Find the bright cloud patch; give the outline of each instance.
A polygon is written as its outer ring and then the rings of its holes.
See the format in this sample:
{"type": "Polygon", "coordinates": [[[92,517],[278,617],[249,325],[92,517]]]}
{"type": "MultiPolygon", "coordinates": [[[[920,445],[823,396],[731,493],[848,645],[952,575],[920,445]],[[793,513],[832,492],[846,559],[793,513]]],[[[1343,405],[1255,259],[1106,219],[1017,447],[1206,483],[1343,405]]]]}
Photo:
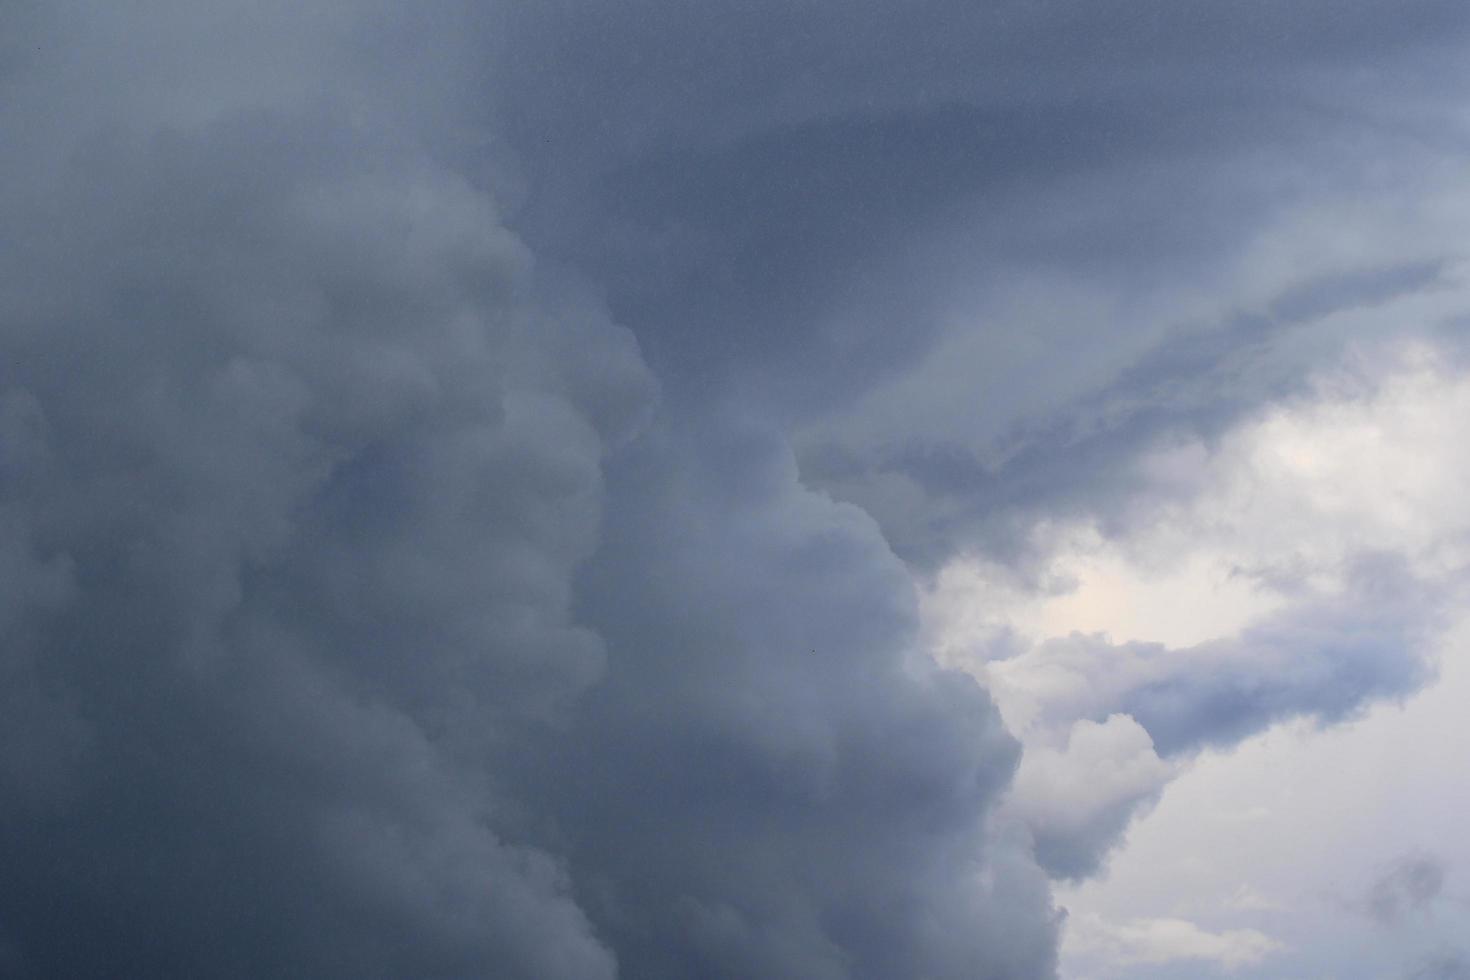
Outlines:
{"type": "Polygon", "coordinates": [[[1461,489],[1470,482],[1470,457],[1459,434],[1463,418],[1470,418],[1470,376],[1429,348],[1411,345],[1378,362],[1361,355],[1318,377],[1309,395],[1271,406],[1211,445],[1189,440],[1150,450],[1137,463],[1157,516],[1120,536],[1107,537],[1092,526],[1037,525],[1032,540],[1052,557],[1028,580],[999,564],[967,558],[944,569],[924,599],[928,630],[942,657],[983,677],[1027,747],[1008,810],[1032,832],[1039,859],[1055,876],[1072,878],[1096,872],[1135,816],[1147,810],[1189,757],[1205,747],[1227,747],[1282,720],[1303,716],[1325,725],[1353,718],[1374,701],[1407,697],[1434,675],[1430,650],[1469,554],[1470,512],[1461,489]]]}
{"type": "Polygon", "coordinates": [[[1121,924],[1089,916],[1070,923],[1075,949],[1085,954],[1091,954],[1111,963],[1123,965],[1154,965],[1190,961],[1219,966],[1232,971],[1258,964],[1268,955],[1282,948],[1282,944],[1256,930],[1240,929],[1210,932],[1187,920],[1168,918],[1130,920],[1121,924]]]}
{"type": "Polygon", "coordinates": [[[1211,549],[1237,572],[1285,595],[1340,589],[1349,563],[1366,552],[1399,554],[1417,576],[1428,578],[1458,572],[1470,561],[1470,512],[1461,489],[1470,475],[1470,451],[1463,437],[1463,420],[1470,416],[1470,379],[1427,347],[1411,347],[1391,359],[1387,370],[1364,356],[1319,379],[1312,397],[1278,407],[1232,435],[1212,454],[1194,442],[1160,450],[1145,458],[1143,469],[1192,494],[1171,508],[1132,546],[1144,554],[1178,556],[1211,549]]]}

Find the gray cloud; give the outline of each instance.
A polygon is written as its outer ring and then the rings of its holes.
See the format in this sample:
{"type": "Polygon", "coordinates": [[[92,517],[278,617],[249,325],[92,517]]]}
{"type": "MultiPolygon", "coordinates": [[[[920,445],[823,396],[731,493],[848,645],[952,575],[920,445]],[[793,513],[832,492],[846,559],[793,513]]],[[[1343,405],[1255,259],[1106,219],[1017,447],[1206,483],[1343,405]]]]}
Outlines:
{"type": "Polygon", "coordinates": [[[632,153],[662,141],[711,141],[758,128],[850,113],[856,109],[958,102],[1031,104],[1076,101],[1098,96],[1136,95],[1167,83],[1188,96],[1210,87],[1248,89],[1299,77],[1303,71],[1358,64],[1454,37],[1468,26],[1463,10],[1444,0],[1413,2],[1394,17],[1372,3],[1335,4],[1306,0],[1268,6],[1250,2],[1087,6],[1074,3],[968,5],[936,0],[900,7],[878,0],[858,4],[722,3],[696,13],[661,0],[623,0],[590,10],[572,0],[507,10],[502,28],[508,56],[503,63],[505,109],[545,135],[599,130],[603,149],[632,153]],[[572,69],[566,76],[547,70],[550,65],[572,69]]]}
{"type": "Polygon", "coordinates": [[[90,39],[106,20],[54,25],[59,49],[13,88],[6,120],[37,141],[36,154],[10,163],[3,204],[16,245],[3,260],[3,454],[5,750],[0,768],[0,842],[10,881],[1,912],[17,971],[70,976],[469,976],[613,977],[616,961],[575,902],[562,860],[501,834],[492,758],[595,681],[603,667],[602,642],[569,620],[571,570],[596,546],[601,457],[634,432],[655,390],[631,339],[592,304],[538,301],[538,273],[483,194],[409,145],[410,132],[370,116],[403,112],[424,90],[354,113],[315,81],[350,82],[348,45],[326,40],[353,19],[325,6],[221,43],[195,11],[155,4],[117,44],[90,39]],[[196,106],[163,90],[171,71],[221,89],[196,106]],[[254,84],[225,78],[230,58],[281,62],[254,84]],[[82,95],[111,106],[109,122],[89,120],[82,95]],[[191,60],[210,51],[224,61],[201,76],[191,60]]]}
{"type": "Polygon", "coordinates": [[[571,315],[534,306],[526,256],[482,197],[449,174],[360,138],[334,116],[251,113],[170,132],[96,135],[67,165],[40,221],[17,226],[26,248],[4,276],[31,289],[7,310],[4,379],[16,452],[7,439],[5,505],[20,532],[5,541],[21,586],[7,617],[5,671],[35,682],[15,690],[13,755],[46,777],[9,764],[1,838],[12,880],[3,914],[23,961],[43,975],[461,975],[492,969],[523,976],[612,977],[615,957],[593,935],[556,857],[503,839],[491,826],[498,795],[473,760],[590,685],[602,670],[601,642],[568,620],[570,573],[596,543],[600,455],[624,436],[653,389],[630,338],[589,308],[571,315]]]}
{"type": "MultiPolygon", "coordinates": [[[[1425,262],[1298,283],[1272,299],[1270,315],[1237,316],[1203,330],[1184,330],[1153,347],[1095,389],[1065,394],[1065,401],[1028,419],[1000,415],[1001,424],[976,421],[973,432],[955,437],[930,437],[919,431],[884,444],[864,444],[817,424],[798,439],[805,479],[873,513],[897,551],[920,569],[936,568],[957,554],[980,552],[1022,564],[1040,557],[1027,551],[1026,533],[1039,520],[1091,520],[1110,536],[1149,524],[1158,506],[1170,502],[1168,489],[1151,485],[1135,464],[1142,454],[1168,441],[1191,440],[1209,446],[1268,403],[1301,395],[1308,378],[1303,366],[1329,359],[1351,338],[1331,320],[1332,314],[1439,287],[1439,262],[1425,262]]],[[[1417,333],[1453,349],[1460,340],[1456,332],[1427,329],[1417,333]]],[[[1384,330],[1400,340],[1416,331],[1392,321],[1384,330]]],[[[1003,385],[1020,387],[1030,380],[1023,375],[1003,385]]]]}
{"type": "MultiPolygon", "coordinates": [[[[1032,833],[1037,861],[1056,878],[1082,879],[1100,871],[1135,816],[1152,806],[1173,772],[1168,763],[1208,748],[1227,748],[1282,721],[1303,717],[1324,726],[1352,719],[1375,703],[1407,697],[1435,676],[1430,643],[1441,606],[1430,587],[1406,576],[1392,564],[1367,562],[1342,595],[1286,608],[1233,637],[1177,649],[1154,643],[1112,643],[1106,636],[1078,634],[1052,639],[1001,666],[1007,686],[1034,702],[1029,739],[1038,744],[1016,784],[1014,810],[1032,833]]],[[[1373,916],[1392,920],[1403,908],[1418,907],[1438,890],[1437,866],[1409,862],[1377,884],[1367,903],[1373,916]]]]}
{"type": "Polygon", "coordinates": [[[1176,770],[1169,762],[1159,759],[1147,731],[1130,716],[1115,713],[1102,722],[1083,720],[1072,725],[1061,748],[1038,745],[1030,746],[1012,792],[1010,808],[1030,833],[1037,861],[1053,878],[1079,880],[1098,873],[1110,851],[1118,845],[1131,821],[1153,805],[1176,770]]]}
{"type": "Polygon", "coordinates": [[[653,1],[602,5],[594,15],[569,2],[508,13],[500,87],[511,132],[538,172],[517,221],[539,248],[595,271],[617,316],[634,328],[675,401],[703,401],[716,392],[794,428],[804,479],[873,513],[897,552],[927,570],[963,549],[1015,550],[1013,529],[1056,509],[1114,515],[1128,491],[1126,464],[1149,441],[1174,432],[1210,438],[1264,402],[1294,389],[1312,365],[1356,336],[1325,318],[1390,290],[1430,289],[1444,248],[1425,240],[1422,254],[1320,258],[1285,269],[1264,296],[1245,298],[1222,271],[1304,203],[1351,215],[1355,202],[1423,181],[1443,154],[1444,135],[1371,108],[1422,83],[1462,92],[1465,74],[1452,57],[1470,22],[1454,5],[1427,1],[1388,15],[1367,5],[1151,4],[1127,11],[1065,3],[1014,5],[707,5],[695,16],[653,1]],[[1155,297],[1192,291],[1210,300],[1169,311],[1155,297]],[[1071,292],[1071,303],[1048,308],[1037,295],[1071,292]]]}
{"type": "Polygon", "coordinates": [[[265,25],[243,9],[153,4],[113,42],[110,10],[64,11],[34,29],[57,48],[20,69],[4,119],[36,142],[36,153],[8,163],[0,199],[19,247],[5,253],[0,307],[0,577],[5,750],[0,751],[0,846],[9,884],[0,905],[7,970],[41,976],[643,976],[1042,977],[1054,973],[1056,926],[1047,884],[1023,842],[991,833],[988,821],[1019,752],[974,680],[938,670],[916,649],[912,582],[865,514],[802,488],[781,438],[716,412],[652,422],[659,394],[634,341],[579,278],[539,263],[453,157],[457,56],[415,79],[437,37],[453,52],[468,23],[446,7],[407,19],[322,5],[265,25]],[[210,18],[241,16],[236,32],[210,18]]]}
{"type": "MultiPolygon", "coordinates": [[[[1002,539],[1021,511],[1117,510],[1124,461],[1175,418],[1207,434],[1288,385],[1297,366],[1331,344],[1314,331],[1280,359],[1279,333],[1346,304],[1435,285],[1441,254],[1298,279],[1275,291],[1269,323],[1230,308],[1206,325],[1071,319],[1065,310],[1008,319],[992,301],[1013,280],[1083,282],[1085,298],[1133,298],[1199,274],[1281,209],[1274,193],[1237,194],[1301,151],[1325,160],[1342,125],[1312,122],[1310,77],[1421,64],[1433,75],[1467,24],[1461,4],[1157,4],[1138,11],[1078,4],[661,4],[194,4],[154,0],[133,6],[20,4],[0,17],[0,127],[26,150],[0,161],[0,211],[13,246],[0,255],[0,692],[0,970],[22,976],[985,977],[1053,977],[1059,924],[1044,873],[1083,874],[1148,791],[1127,791],[1073,842],[1028,839],[998,811],[1021,750],[974,679],[936,667],[919,647],[911,570],[1002,539]],[[913,376],[936,397],[881,430],[883,385],[913,376]],[[924,381],[927,355],[972,336],[963,379],[924,381]]],[[[1139,670],[1068,719],[1131,713],[1165,755],[1233,741],[1284,716],[1346,717],[1368,699],[1406,693],[1427,676],[1406,640],[1412,602],[1374,592],[1375,613],[1313,608],[1183,656],[1074,638],[1044,652],[1087,673],[1122,659],[1139,670]]]]}
{"type": "Polygon", "coordinates": [[[798,488],[790,455],[764,432],[705,428],[694,438],[671,434],[672,445],[614,466],[610,505],[624,516],[586,572],[584,613],[609,643],[610,673],[577,718],[568,755],[547,766],[567,775],[552,786],[575,866],[609,886],[586,906],[614,941],[628,975],[1023,977],[1051,974],[1053,929],[1046,886],[1020,842],[984,838],[985,819],[1015,767],[1018,751],[984,692],[967,676],[938,670],[913,648],[915,609],[907,576],[865,514],[798,488]],[[677,934],[659,928],[660,919],[684,923],[677,934]]]}
{"type": "Polygon", "coordinates": [[[1110,643],[1105,637],[1076,634],[1042,643],[1024,668],[1027,672],[1075,674],[1082,683],[1065,686],[1061,695],[1043,702],[1045,715],[1061,722],[1080,717],[1101,721],[1114,712],[1130,715],[1145,728],[1161,756],[1231,745],[1287,717],[1310,717],[1325,725],[1349,718],[1373,701],[1405,696],[1419,689],[1434,674],[1428,646],[1438,614],[1432,590],[1389,563],[1366,562],[1357,568],[1351,586],[1340,595],[1288,608],[1244,630],[1238,638],[1216,640],[1179,650],[1152,643],[1110,643]]]}
{"type": "Polygon", "coordinates": [[[1382,924],[1393,925],[1404,915],[1424,909],[1437,898],[1443,890],[1446,874],[1444,863],[1431,855],[1421,854],[1403,858],[1377,878],[1369,888],[1365,907],[1370,916],[1382,924]]]}
{"type": "Polygon", "coordinates": [[[1430,957],[1407,975],[1408,980],[1461,980],[1466,977],[1470,977],[1470,958],[1459,952],[1447,952],[1430,957]]]}

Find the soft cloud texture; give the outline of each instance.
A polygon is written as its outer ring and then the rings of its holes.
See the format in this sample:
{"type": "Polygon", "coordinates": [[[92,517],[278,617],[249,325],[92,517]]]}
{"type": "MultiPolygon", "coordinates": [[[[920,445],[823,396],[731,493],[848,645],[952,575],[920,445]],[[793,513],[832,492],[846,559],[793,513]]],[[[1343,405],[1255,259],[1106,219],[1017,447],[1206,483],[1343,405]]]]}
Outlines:
{"type": "Polygon", "coordinates": [[[1182,761],[1207,748],[1227,748],[1286,719],[1307,718],[1322,726],[1358,718],[1373,702],[1406,698],[1435,676],[1436,645],[1464,588],[1466,514],[1457,490],[1467,476],[1456,422],[1464,414],[1464,371],[1430,350],[1410,344],[1388,356],[1352,358],[1309,381],[1306,393],[1277,403],[1213,443],[1165,441],[1135,458],[1141,500],[1123,500],[1123,507],[1154,518],[1102,534],[1095,525],[1038,524],[1027,547],[1049,558],[1022,573],[993,563],[958,561],[939,577],[924,601],[931,639],[946,661],[975,670],[995,690],[1005,717],[1029,747],[1014,792],[1014,811],[1033,829],[1039,858],[1052,873],[1074,878],[1097,871],[1135,816],[1153,804],[1182,761]],[[1174,644],[1147,641],[1153,631],[1181,638],[1174,644]]]}
{"type": "Polygon", "coordinates": [[[1082,948],[1070,924],[1094,915],[1110,926],[1139,919],[1168,918],[1190,921],[1207,932],[1253,929],[1283,945],[1244,974],[1274,980],[1323,975],[1361,980],[1406,976],[1441,959],[1451,961],[1470,914],[1458,874],[1468,855],[1456,827],[1470,796],[1470,774],[1459,762],[1459,739],[1445,737],[1457,729],[1470,679],[1464,652],[1468,625],[1462,615],[1436,651],[1442,678],[1403,704],[1379,704],[1351,723],[1322,729],[1307,723],[1278,725],[1227,751],[1205,751],[1170,784],[1152,811],[1130,827],[1126,844],[1109,858],[1107,875],[1058,887],[1058,900],[1070,910],[1063,952],[1063,976],[1106,978],[1215,976],[1219,972],[1205,964],[1123,965],[1098,948],[1082,948]],[[1426,856],[1445,871],[1440,894],[1386,924],[1371,918],[1368,901],[1386,874],[1426,856]]]}
{"type": "Polygon", "coordinates": [[[613,671],[584,704],[566,749],[542,767],[564,774],[539,790],[551,794],[574,861],[599,885],[588,904],[612,936],[630,975],[881,977],[910,972],[933,977],[1020,977],[1047,973],[1053,933],[1045,882],[1019,841],[987,837],[984,817],[1009,780],[1019,752],[984,693],[967,675],[938,669],[914,647],[917,611],[907,576],[866,515],[798,487],[791,455],[762,432],[705,430],[693,446],[674,434],[614,467],[610,499],[623,518],[583,579],[584,615],[607,638],[613,671]]]}
{"type": "MultiPolygon", "coordinates": [[[[5,194],[16,242],[5,267],[5,385],[6,671],[20,682],[10,689],[3,842],[11,886],[2,916],[23,970],[42,975],[461,975],[491,967],[524,976],[611,977],[615,961],[577,905],[558,857],[507,840],[491,826],[499,795],[482,766],[525,726],[538,724],[599,677],[605,656],[599,638],[569,621],[570,575],[596,544],[601,455],[630,434],[654,391],[631,338],[595,308],[548,309],[537,304],[531,260],[482,193],[314,88],[313,52],[347,16],[302,17],[227,43],[190,25],[194,13],[166,7],[138,12],[167,31],[161,62],[109,42],[87,66],[115,117],[105,123],[54,111],[45,75],[25,75],[6,116],[55,162],[44,175],[14,167],[5,194]],[[196,46],[286,60],[260,89],[207,73],[227,93],[203,106],[153,89],[198,73],[196,46]]],[[[52,44],[87,50],[58,12],[52,44]]]]}
{"type": "Polygon", "coordinates": [[[1470,976],[1470,962],[1464,955],[1453,952],[1448,952],[1431,957],[1408,975],[1411,980],[1458,980],[1463,977],[1470,976]]]}
{"type": "Polygon", "coordinates": [[[1075,878],[1097,872],[1108,849],[1116,842],[1138,811],[1154,801],[1175,772],[1175,767],[1158,756],[1149,733],[1132,716],[1118,712],[1099,722],[1084,717],[1072,724],[1063,744],[1053,747],[1039,740],[1029,746],[1012,790],[1013,812],[1032,832],[1037,861],[1056,877],[1075,878]]]}
{"type": "MultiPolygon", "coordinates": [[[[1048,879],[1086,880],[1190,766],[1296,720],[1337,726],[1423,688],[1466,561],[1464,383],[1464,5],[1438,0],[1405,3],[833,4],[448,0],[426,3],[15,4],[0,15],[0,125],[17,148],[0,172],[0,538],[0,971],[20,976],[217,976],[1041,978],[1056,976],[1062,919],[1048,879]]],[[[1141,969],[1254,968],[1295,952],[1256,925],[1200,923],[1171,912],[1073,919],[1100,959],[1141,969]]],[[[1424,873],[1383,879],[1383,919],[1430,902],[1424,873]]]]}
{"type": "Polygon", "coordinates": [[[1268,955],[1281,945],[1256,930],[1228,930],[1217,933],[1205,930],[1188,921],[1176,919],[1147,919],[1115,924],[1084,918],[1075,927],[1078,933],[1077,945],[1082,951],[1101,953],[1111,962],[1127,965],[1140,966],[1176,963],[1197,968],[1202,964],[1217,965],[1232,973],[1258,964],[1268,955]]]}
{"type": "Polygon", "coordinates": [[[1434,606],[1403,594],[1414,587],[1390,578],[1386,585],[1371,571],[1368,584],[1357,584],[1338,598],[1270,617],[1234,638],[1176,650],[1156,644],[1112,644],[1105,637],[1080,635],[1049,640],[1022,656],[989,664],[982,672],[999,689],[1010,718],[1031,746],[1015,788],[1018,810],[1036,834],[1038,859],[1053,873],[1071,878],[1096,871],[1138,807],[1151,803],[1175,771],[1166,761],[1209,747],[1228,747],[1283,720],[1305,717],[1325,725],[1349,719],[1375,700],[1403,697],[1419,688],[1434,673],[1428,643],[1434,606]]]}
{"type": "Polygon", "coordinates": [[[1383,925],[1393,925],[1404,915],[1423,910],[1440,895],[1444,887],[1446,870],[1442,863],[1429,855],[1417,855],[1401,859],[1374,882],[1368,893],[1366,907],[1369,914],[1383,925]]]}
{"type": "Polygon", "coordinates": [[[866,514],[804,489],[781,438],[721,414],[654,422],[658,389],[634,341],[576,276],[540,266],[441,132],[467,104],[474,65],[457,40],[479,22],[458,11],[255,10],[142,7],[117,42],[108,9],[66,8],[34,19],[37,55],[18,69],[4,116],[36,149],[8,167],[4,203],[18,247],[5,258],[1,530],[6,700],[0,840],[9,886],[0,914],[11,972],[41,976],[634,976],[1035,977],[1054,971],[1056,923],[1046,883],[1023,842],[991,834],[989,819],[1020,751],[973,678],[937,668],[918,647],[913,583],[866,514]]]}

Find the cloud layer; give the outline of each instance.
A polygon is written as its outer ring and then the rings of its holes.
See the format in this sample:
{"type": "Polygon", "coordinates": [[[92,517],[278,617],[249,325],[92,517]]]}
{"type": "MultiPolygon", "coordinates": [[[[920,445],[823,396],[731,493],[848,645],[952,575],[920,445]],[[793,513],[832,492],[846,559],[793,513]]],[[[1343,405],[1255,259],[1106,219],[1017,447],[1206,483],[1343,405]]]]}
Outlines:
{"type": "MultiPolygon", "coordinates": [[[[0,16],[0,126],[20,146],[0,166],[0,537],[0,972],[22,976],[217,976],[1041,978],[1056,976],[1060,928],[1050,880],[1088,877],[1188,761],[1296,717],[1332,725],[1423,686],[1435,673],[1425,652],[1465,563],[1452,425],[1467,283],[1454,99],[1469,18],[1460,3],[1000,4],[581,3],[188,3],[14,5],[0,16]],[[1274,598],[1240,627],[1175,644],[1064,628],[1033,637],[1000,606],[1067,592],[1048,572],[1075,528],[1143,563],[1167,564],[1201,540],[1274,598]],[[1006,588],[974,597],[986,635],[962,656],[920,611],[937,573],[973,563],[1006,588]],[[1409,349],[1405,369],[1342,394],[1311,387],[1321,364],[1409,349]]],[[[1268,936],[1162,917],[1092,930],[1115,960],[1254,965],[1279,948],[1268,936]]],[[[1418,903],[1430,880],[1410,868],[1382,884],[1382,918],[1418,903]]]]}
{"type": "Polygon", "coordinates": [[[1019,749],[972,678],[936,668],[917,647],[913,584],[866,514],[804,489],[779,437],[723,415],[653,421],[658,389],[634,342],[576,277],[541,267],[439,133],[461,63],[398,89],[424,52],[377,49],[398,30],[446,41],[471,22],[446,9],[401,22],[332,9],[287,13],[266,30],[256,13],[219,5],[210,14],[249,22],[242,37],[194,11],[159,3],[117,43],[97,40],[111,15],[100,8],[39,17],[35,63],[19,67],[6,120],[36,141],[36,154],[13,164],[3,193],[19,247],[5,259],[3,457],[5,742],[0,837],[10,884],[0,918],[14,972],[42,976],[632,976],[1033,977],[1053,970],[1056,926],[1046,883],[1022,844],[991,837],[986,820],[1015,767],[1019,749]],[[215,90],[176,90],[196,77],[215,90]]]}

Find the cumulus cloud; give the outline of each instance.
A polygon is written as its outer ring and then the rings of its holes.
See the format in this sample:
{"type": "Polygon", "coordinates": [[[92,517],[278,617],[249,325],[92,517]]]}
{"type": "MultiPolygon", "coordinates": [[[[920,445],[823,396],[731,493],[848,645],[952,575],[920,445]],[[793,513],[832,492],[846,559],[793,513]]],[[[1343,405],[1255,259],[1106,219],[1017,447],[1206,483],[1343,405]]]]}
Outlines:
{"type": "Polygon", "coordinates": [[[549,785],[531,775],[540,792],[556,794],[559,832],[570,836],[572,861],[602,886],[588,906],[614,938],[630,976],[699,975],[1017,977],[1048,974],[1054,931],[1045,882],[1020,840],[985,834],[985,818],[1009,780],[1019,752],[985,693],[964,674],[940,670],[914,646],[916,606],[907,575],[867,516],[799,487],[791,454],[766,433],[703,428],[694,439],[674,433],[612,466],[611,505],[622,515],[584,575],[582,612],[608,641],[611,673],[586,700],[565,750],[538,768],[564,774],[549,785]]]}
{"type": "MultiPolygon", "coordinates": [[[[497,965],[511,975],[612,977],[615,960],[575,902],[560,858],[507,840],[492,827],[498,794],[475,761],[585,688],[602,672],[601,641],[569,620],[570,573],[596,544],[601,456],[631,433],[654,390],[630,336],[595,307],[542,307],[530,258],[480,191],[404,143],[404,131],[364,117],[316,80],[344,81],[333,31],[358,23],[348,12],[322,8],[266,26],[242,9],[246,36],[221,39],[198,12],[164,4],[142,10],[121,44],[96,40],[108,12],[59,10],[45,39],[59,52],[17,83],[5,115],[55,166],[38,174],[29,155],[10,165],[4,198],[18,246],[4,260],[4,488],[8,696],[4,846],[13,885],[3,914],[22,963],[39,974],[256,975],[284,970],[326,975],[460,975],[497,965]],[[259,62],[260,86],[199,65],[210,53],[259,62]],[[173,74],[225,87],[217,98],[169,88],[173,74]],[[115,118],[89,119],[80,101],[94,92],[115,118]]],[[[419,91],[374,107],[387,116],[408,110],[419,91]]]]}
{"type": "Polygon", "coordinates": [[[129,13],[83,5],[32,16],[16,27],[36,42],[9,76],[4,122],[35,148],[6,162],[0,200],[17,244],[4,255],[0,382],[0,630],[4,630],[0,840],[9,886],[0,905],[7,968],[24,976],[617,976],[1041,977],[1054,973],[1056,926],[1047,884],[1023,842],[992,831],[989,819],[1019,752],[974,679],[937,668],[918,647],[913,583],[866,514],[803,488],[782,439],[724,414],[656,419],[658,388],[631,333],[613,322],[591,286],[533,255],[445,129],[471,123],[478,53],[462,49],[480,21],[449,5],[415,13],[325,4],[290,10],[158,3],[129,13]]]}
{"type": "MultiPolygon", "coordinates": [[[[793,5],[546,2],[97,4],[12,5],[0,19],[0,126],[23,151],[0,160],[0,212],[13,246],[0,255],[0,746],[0,969],[17,975],[1010,978],[1055,976],[1058,927],[1047,876],[1087,876],[1185,759],[1293,716],[1334,723],[1431,676],[1418,647],[1461,551],[1445,531],[1447,469],[1406,487],[1416,452],[1388,453],[1381,478],[1350,481],[1328,458],[1252,452],[1341,435],[1333,452],[1362,456],[1384,406],[1335,428],[1297,412],[1231,437],[1302,386],[1303,368],[1411,324],[1445,348],[1466,297],[1456,159],[1434,140],[1383,140],[1376,122],[1411,97],[1431,130],[1461,87],[1456,47],[1470,27],[1462,4],[1151,4],[1129,13],[1082,3],[793,5]],[[1312,489],[1257,521],[1305,533],[1297,553],[1245,548],[1240,568],[1283,600],[1243,630],[1168,644],[1067,631],[1032,637],[1026,623],[987,613],[980,670],[923,624],[917,584],[976,549],[1017,594],[1045,592],[1046,528],[1087,526],[1112,543],[1159,523],[1187,535],[1283,482],[1312,489]]],[[[1159,920],[1101,932],[1126,955],[1253,963],[1273,947],[1266,937],[1159,920]]],[[[1407,394],[1394,431],[1422,436],[1407,394]]]]}
{"type": "Polygon", "coordinates": [[[1078,878],[1097,872],[1108,849],[1116,843],[1131,820],[1158,796],[1177,769],[1156,754],[1150,734],[1130,715],[1114,714],[1099,722],[1084,718],[1073,723],[1062,746],[1053,747],[1037,743],[1027,750],[1011,793],[1011,810],[1033,834],[1037,861],[1055,877],[1078,878]]]}
{"type": "Polygon", "coordinates": [[[1176,650],[1159,644],[1113,643],[1103,636],[1077,634],[1045,641],[1027,653],[983,666],[1028,748],[1012,794],[1013,810],[1035,835],[1037,859],[1055,876],[1075,878],[1096,872],[1133,819],[1148,808],[1191,755],[1207,748],[1227,748],[1284,720],[1306,717],[1323,726],[1355,717],[1371,704],[1416,692],[1433,674],[1429,643],[1435,611],[1411,582],[1377,582],[1373,573],[1364,573],[1371,580],[1332,601],[1295,608],[1245,630],[1240,636],[1176,650]]]}
{"type": "Polygon", "coordinates": [[[1062,718],[1093,717],[1119,710],[1139,721],[1163,755],[1234,743],[1280,719],[1303,715],[1327,724],[1350,716],[1369,700],[1405,695],[1417,689],[1431,674],[1425,643],[1429,616],[1416,591],[1403,596],[1404,585],[1371,581],[1335,601],[1293,610],[1244,631],[1239,639],[1214,641],[1180,651],[1147,644],[1112,645],[1102,638],[1077,636],[1045,642],[1032,658],[995,668],[1013,685],[1034,696],[1062,718]]]}
{"type": "Polygon", "coordinates": [[[1134,816],[1143,812],[1190,757],[1205,748],[1225,749],[1286,719],[1308,718],[1323,726],[1352,719],[1377,702],[1407,698],[1435,676],[1434,647],[1463,588],[1465,513],[1457,497],[1467,473],[1456,429],[1466,391],[1463,368],[1433,349],[1410,344],[1378,358],[1351,357],[1308,382],[1310,392],[1269,406],[1207,447],[1195,441],[1167,442],[1134,458],[1144,481],[1138,497],[1123,503],[1153,521],[1118,525],[1038,523],[1027,545],[1045,560],[1010,567],[995,560],[958,559],[926,591],[925,612],[932,641],[946,661],[975,671],[995,689],[1002,711],[1028,747],[1014,795],[1038,842],[1038,854],[1052,872],[1072,877],[1096,870],[1134,816]],[[1094,753],[1069,746],[1080,718],[1092,725],[1136,724],[1148,740],[1098,766],[1094,753]],[[1066,821],[1027,801],[1046,783],[1074,782],[1088,768],[1094,773],[1080,783],[1098,794],[1091,806],[1075,805],[1066,821]],[[1130,794],[1109,795],[1103,773],[1153,773],[1130,794]]]}

